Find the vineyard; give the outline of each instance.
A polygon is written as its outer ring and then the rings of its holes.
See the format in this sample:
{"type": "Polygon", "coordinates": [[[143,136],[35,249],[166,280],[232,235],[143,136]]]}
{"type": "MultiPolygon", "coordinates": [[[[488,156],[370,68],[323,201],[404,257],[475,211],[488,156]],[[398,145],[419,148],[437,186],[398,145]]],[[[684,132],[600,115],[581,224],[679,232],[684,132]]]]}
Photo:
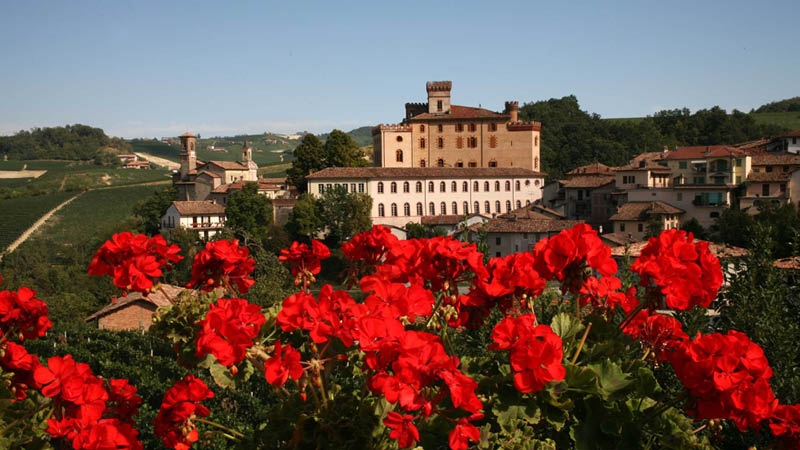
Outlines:
{"type": "Polygon", "coordinates": [[[0,211],[3,211],[3,219],[0,223],[0,250],[4,250],[7,247],[44,214],[75,194],[73,193],[62,192],[47,196],[28,197],[0,200],[0,211]]]}

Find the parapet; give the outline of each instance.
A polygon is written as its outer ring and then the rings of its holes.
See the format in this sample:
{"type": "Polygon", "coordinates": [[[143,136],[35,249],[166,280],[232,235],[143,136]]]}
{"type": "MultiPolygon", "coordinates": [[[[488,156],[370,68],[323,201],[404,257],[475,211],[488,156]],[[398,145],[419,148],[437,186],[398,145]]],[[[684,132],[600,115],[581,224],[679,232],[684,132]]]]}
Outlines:
{"type": "Polygon", "coordinates": [[[381,131],[409,132],[413,131],[410,125],[398,124],[379,124],[372,129],[372,135],[374,136],[381,133],[381,131]]]}
{"type": "Polygon", "coordinates": [[[512,110],[518,110],[519,106],[518,101],[506,101],[505,104],[505,112],[508,112],[512,110]]]}
{"type": "Polygon", "coordinates": [[[506,125],[509,131],[541,131],[541,122],[531,121],[533,122],[514,121],[516,122],[510,122],[506,125]]]}
{"type": "Polygon", "coordinates": [[[428,92],[435,91],[450,91],[452,88],[452,81],[431,81],[426,83],[426,88],[428,92]]]}

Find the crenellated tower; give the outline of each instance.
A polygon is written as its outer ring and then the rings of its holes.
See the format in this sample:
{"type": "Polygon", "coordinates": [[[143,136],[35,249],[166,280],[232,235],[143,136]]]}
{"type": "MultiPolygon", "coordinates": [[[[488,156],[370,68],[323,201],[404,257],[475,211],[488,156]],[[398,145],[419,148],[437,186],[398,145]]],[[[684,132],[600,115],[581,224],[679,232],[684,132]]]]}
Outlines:
{"type": "Polygon", "coordinates": [[[432,114],[449,114],[451,107],[451,97],[452,81],[434,81],[432,82],[427,82],[426,87],[428,95],[428,112],[432,114]]]}

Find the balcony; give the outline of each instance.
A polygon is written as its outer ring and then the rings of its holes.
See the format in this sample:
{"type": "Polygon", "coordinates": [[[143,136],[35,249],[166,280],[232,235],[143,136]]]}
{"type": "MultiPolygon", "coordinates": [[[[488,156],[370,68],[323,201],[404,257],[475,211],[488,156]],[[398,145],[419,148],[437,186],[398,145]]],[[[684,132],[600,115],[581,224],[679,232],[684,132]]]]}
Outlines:
{"type": "Polygon", "coordinates": [[[224,222],[215,222],[213,223],[192,223],[189,228],[190,229],[202,230],[213,229],[220,229],[225,227],[224,222]]]}

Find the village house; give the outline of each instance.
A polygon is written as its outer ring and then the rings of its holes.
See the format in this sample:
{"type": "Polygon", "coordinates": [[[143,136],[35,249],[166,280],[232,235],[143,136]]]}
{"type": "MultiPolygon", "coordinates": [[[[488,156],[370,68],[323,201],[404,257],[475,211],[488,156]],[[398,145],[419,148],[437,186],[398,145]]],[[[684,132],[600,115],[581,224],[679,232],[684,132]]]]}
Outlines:
{"type": "Polygon", "coordinates": [[[662,230],[680,228],[680,216],[684,214],[684,211],[669,204],[659,201],[651,201],[649,202],[629,202],[620,206],[616,213],[610,219],[612,223],[611,232],[625,234],[636,240],[641,240],[645,239],[650,223],[657,226],[662,230]]]}
{"type": "Polygon", "coordinates": [[[224,228],[226,219],[225,214],[225,207],[213,201],[207,200],[203,201],[173,201],[161,220],[162,228],[162,233],[168,233],[172,230],[179,228],[192,231],[197,232],[201,238],[206,239],[212,237],[224,228]]]}
{"type": "Polygon", "coordinates": [[[505,102],[504,112],[495,112],[484,108],[453,105],[451,99],[452,82],[448,81],[427,82],[428,103],[407,103],[405,119],[400,124],[376,126],[373,130],[373,161],[376,166],[402,168],[422,167],[505,168],[523,168],[536,172],[540,172],[540,144],[541,124],[537,122],[521,122],[518,117],[519,107],[516,101],[505,102]]]}
{"type": "Polygon", "coordinates": [[[800,199],[800,175],[798,171],[800,167],[800,155],[788,153],[772,153],[760,152],[752,155],[752,170],[747,179],[747,188],[744,196],[740,198],[740,208],[754,214],[758,213],[758,206],[767,203],[779,205],[791,202],[797,204],[800,199]],[[793,183],[793,178],[799,178],[793,183]],[[789,188],[796,185],[794,190],[789,188]]]}
{"type": "Polygon", "coordinates": [[[538,205],[531,204],[514,210],[509,213],[493,218],[483,225],[483,230],[487,233],[488,255],[499,257],[525,251],[531,251],[539,240],[553,236],[564,230],[583,222],[579,220],[568,220],[551,210],[543,208],[538,205]]]}
{"type": "Polygon", "coordinates": [[[501,214],[523,206],[535,203],[541,199],[544,174],[527,169],[506,167],[460,168],[419,167],[405,168],[364,167],[360,168],[327,168],[308,175],[308,192],[318,196],[335,187],[341,187],[348,191],[369,195],[372,199],[372,223],[402,227],[411,222],[420,224],[424,216],[438,216],[479,214],[490,216],[501,214]]]}
{"type": "Polygon", "coordinates": [[[112,331],[133,330],[147,331],[152,323],[153,316],[158,308],[168,306],[185,290],[176,286],[162,284],[160,289],[150,293],[146,296],[138,292],[131,292],[122,298],[112,297],[111,302],[96,312],[85,318],[86,322],[96,322],[98,328],[112,331]]]}

